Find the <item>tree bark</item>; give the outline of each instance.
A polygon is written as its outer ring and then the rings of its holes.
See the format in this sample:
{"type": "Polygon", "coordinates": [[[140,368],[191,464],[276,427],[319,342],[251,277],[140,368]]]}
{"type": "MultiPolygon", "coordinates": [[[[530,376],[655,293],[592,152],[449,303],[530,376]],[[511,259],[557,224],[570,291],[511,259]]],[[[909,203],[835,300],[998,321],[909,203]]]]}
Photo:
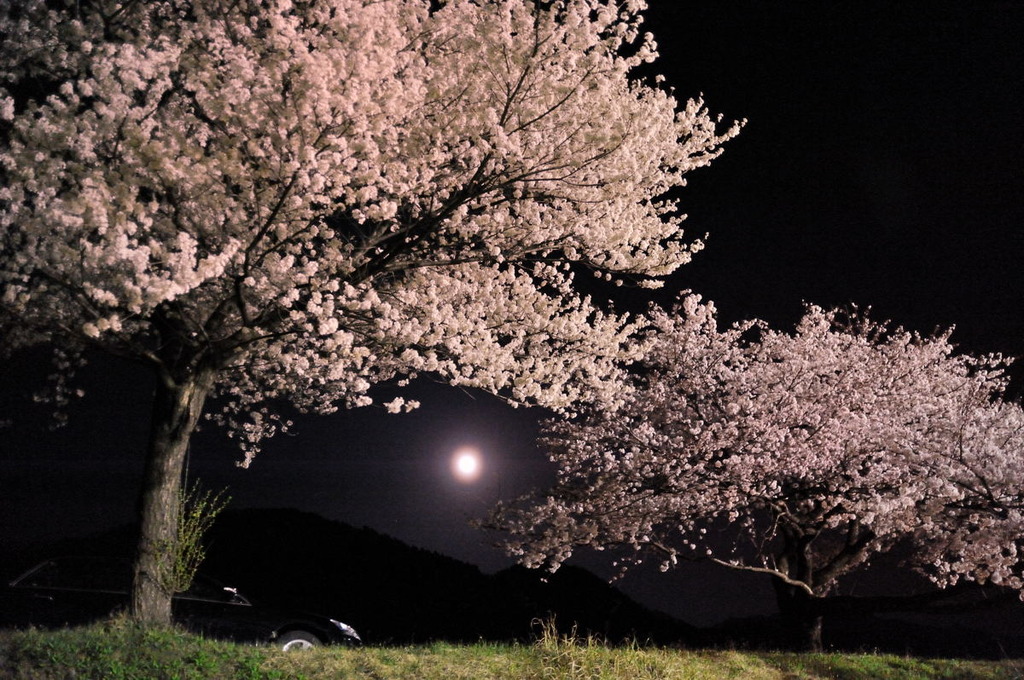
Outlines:
{"type": "Polygon", "coordinates": [[[215,374],[214,370],[197,368],[177,379],[165,373],[159,375],[154,400],[150,436],[147,449],[143,480],[138,504],[140,531],[133,571],[130,615],[133,620],[148,625],[169,625],[171,621],[171,599],[173,594],[167,586],[167,570],[175,553],[182,473],[190,437],[202,412],[205,401],[213,386],[215,374]]]}
{"type": "Polygon", "coordinates": [[[777,602],[783,625],[782,638],[785,645],[798,651],[821,652],[823,648],[822,632],[823,626],[823,618],[818,599],[810,595],[804,590],[786,583],[779,579],[773,579],[777,602]]]}

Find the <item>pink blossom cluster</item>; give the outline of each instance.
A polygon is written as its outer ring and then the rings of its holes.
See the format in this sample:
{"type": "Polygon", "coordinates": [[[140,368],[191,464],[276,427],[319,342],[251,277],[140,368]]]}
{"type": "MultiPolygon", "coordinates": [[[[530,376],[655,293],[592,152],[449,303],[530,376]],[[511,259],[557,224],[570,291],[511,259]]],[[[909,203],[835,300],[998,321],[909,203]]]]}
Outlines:
{"type": "Polygon", "coordinates": [[[0,324],[8,348],[43,342],[95,349],[142,360],[166,382],[211,381],[228,405],[217,417],[252,445],[282,424],[260,410],[260,401],[284,399],[313,412],[367,404],[373,383],[424,372],[501,394],[511,401],[567,409],[588,393],[611,395],[617,365],[633,353],[626,341],[638,326],[627,316],[603,313],[575,290],[574,276],[581,271],[650,286],[688,260],[701,241],[683,237],[679,207],[667,194],[684,183],[684,174],[713,160],[740,125],[721,127],[698,100],[681,103],[660,87],[631,77],[634,68],[656,57],[654,39],[640,32],[642,0],[499,0],[494,2],[403,0],[98,0],[88,3],[29,0],[0,6],[0,324]]]}
{"type": "Polygon", "coordinates": [[[644,359],[636,367],[635,389],[621,404],[596,405],[579,419],[549,422],[544,441],[558,470],[558,483],[549,493],[497,508],[494,523],[512,532],[508,548],[526,564],[558,566],[578,547],[650,549],[662,555],[664,569],[681,559],[711,559],[736,568],[763,572],[816,596],[831,592],[840,577],[900,543],[909,549],[907,562],[943,587],[963,578],[1022,588],[1020,543],[1024,530],[1024,412],[1019,404],[1003,400],[1005,362],[999,357],[957,353],[947,333],[926,337],[869,320],[866,315],[809,306],[793,332],[776,331],[757,321],[719,330],[715,307],[690,294],[671,312],[656,312],[644,359]]]}

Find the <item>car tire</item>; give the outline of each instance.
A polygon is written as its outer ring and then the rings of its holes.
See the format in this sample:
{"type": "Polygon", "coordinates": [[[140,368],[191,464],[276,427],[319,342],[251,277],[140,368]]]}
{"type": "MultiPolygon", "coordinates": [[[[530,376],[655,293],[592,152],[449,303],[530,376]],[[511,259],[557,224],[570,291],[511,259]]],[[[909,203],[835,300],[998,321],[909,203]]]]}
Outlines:
{"type": "Polygon", "coordinates": [[[322,642],[317,636],[309,632],[301,630],[293,630],[281,634],[275,641],[275,646],[284,651],[292,651],[309,649],[320,646],[322,642]]]}

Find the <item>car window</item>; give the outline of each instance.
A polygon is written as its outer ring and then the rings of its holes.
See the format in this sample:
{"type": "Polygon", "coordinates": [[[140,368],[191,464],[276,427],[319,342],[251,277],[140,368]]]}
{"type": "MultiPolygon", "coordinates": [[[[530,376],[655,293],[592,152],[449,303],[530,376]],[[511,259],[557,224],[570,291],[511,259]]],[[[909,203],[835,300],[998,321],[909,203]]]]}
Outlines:
{"type": "Polygon", "coordinates": [[[117,592],[121,593],[128,592],[130,581],[130,565],[124,561],[93,558],[60,558],[45,562],[18,579],[13,585],[17,587],[27,587],[117,592]]]}
{"type": "Polygon", "coordinates": [[[248,604],[247,600],[232,589],[226,589],[222,583],[201,574],[196,574],[190,587],[187,591],[180,593],[175,597],[225,603],[248,604]]]}
{"type": "Polygon", "coordinates": [[[182,596],[197,599],[201,599],[223,601],[225,598],[224,588],[210,579],[197,574],[193,579],[191,586],[187,590],[179,594],[182,596]]]}

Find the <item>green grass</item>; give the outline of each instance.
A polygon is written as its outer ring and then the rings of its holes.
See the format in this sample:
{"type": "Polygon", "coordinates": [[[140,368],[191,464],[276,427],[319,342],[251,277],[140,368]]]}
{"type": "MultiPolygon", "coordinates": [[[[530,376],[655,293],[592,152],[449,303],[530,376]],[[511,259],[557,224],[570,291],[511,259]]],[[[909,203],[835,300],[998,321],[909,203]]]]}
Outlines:
{"type": "Polygon", "coordinates": [[[732,651],[690,651],[634,646],[609,647],[592,639],[558,637],[548,631],[536,643],[527,645],[481,643],[473,645],[434,644],[418,646],[327,648],[291,653],[206,640],[174,629],[143,629],[123,621],[59,631],[0,631],[0,680],[364,680],[644,680],[665,679],[820,680],[916,679],[998,680],[1024,678],[1024,661],[993,662],[925,659],[880,655],[759,653],[732,651]]]}

